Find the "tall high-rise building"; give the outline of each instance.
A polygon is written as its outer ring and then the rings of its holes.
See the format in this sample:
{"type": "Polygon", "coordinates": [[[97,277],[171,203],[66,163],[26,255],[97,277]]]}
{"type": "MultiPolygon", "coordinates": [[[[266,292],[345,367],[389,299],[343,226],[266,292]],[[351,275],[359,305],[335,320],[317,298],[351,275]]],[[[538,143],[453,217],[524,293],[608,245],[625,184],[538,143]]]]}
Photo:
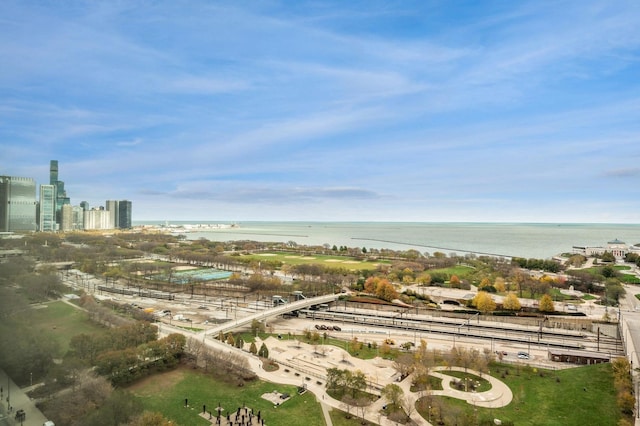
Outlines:
{"type": "Polygon", "coordinates": [[[84,228],[84,213],[85,209],[83,207],[79,206],[73,206],[73,230],[83,230],[84,228]]]}
{"type": "Polygon", "coordinates": [[[39,208],[39,230],[43,232],[52,232],[56,231],[56,217],[55,208],[56,198],[55,185],[42,185],[40,185],[39,208]]]}
{"type": "Polygon", "coordinates": [[[36,183],[34,179],[30,178],[20,177],[0,176],[0,231],[4,232],[23,231],[37,231],[36,210],[36,183]]]}
{"type": "Polygon", "coordinates": [[[112,200],[107,200],[105,203],[105,208],[109,213],[111,223],[113,228],[118,228],[119,226],[119,214],[118,201],[112,200]]]}
{"type": "Polygon", "coordinates": [[[56,160],[51,160],[50,163],[50,179],[49,184],[54,186],[57,184],[58,180],[58,161],[56,160]]]}
{"type": "Polygon", "coordinates": [[[69,204],[64,204],[61,209],[61,225],[60,230],[63,232],[68,232],[73,230],[73,207],[69,204]]]}
{"type": "Polygon", "coordinates": [[[58,180],[58,160],[50,160],[50,185],[54,185],[56,188],[56,223],[58,224],[58,228],[60,228],[62,219],[61,214],[61,209],[63,205],[70,204],[70,199],[67,195],[65,190],[63,181],[58,180]]]}
{"type": "Polygon", "coordinates": [[[90,208],[89,203],[87,201],[83,201],[80,203],[80,207],[84,210],[89,210],[90,208]]]}
{"type": "Polygon", "coordinates": [[[132,202],[127,200],[122,200],[118,202],[118,228],[123,229],[128,229],[132,228],[132,202]]]}

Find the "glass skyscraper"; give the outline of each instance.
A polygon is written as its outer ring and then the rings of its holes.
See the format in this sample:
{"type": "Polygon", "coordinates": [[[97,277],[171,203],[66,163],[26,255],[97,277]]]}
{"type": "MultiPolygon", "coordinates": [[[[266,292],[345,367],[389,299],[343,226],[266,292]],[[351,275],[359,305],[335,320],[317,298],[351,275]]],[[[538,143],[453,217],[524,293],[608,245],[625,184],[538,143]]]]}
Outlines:
{"type": "Polygon", "coordinates": [[[37,231],[36,210],[36,183],[34,179],[30,178],[20,177],[0,176],[0,231],[4,232],[25,231],[37,231]]]}
{"type": "Polygon", "coordinates": [[[132,228],[132,202],[127,200],[122,200],[118,202],[118,228],[123,229],[128,229],[132,228]]]}

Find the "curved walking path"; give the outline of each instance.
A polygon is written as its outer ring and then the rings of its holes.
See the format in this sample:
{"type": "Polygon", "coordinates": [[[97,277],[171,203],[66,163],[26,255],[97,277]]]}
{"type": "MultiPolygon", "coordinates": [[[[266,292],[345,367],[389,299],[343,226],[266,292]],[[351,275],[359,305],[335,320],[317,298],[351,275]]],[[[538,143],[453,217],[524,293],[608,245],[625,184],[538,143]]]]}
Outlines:
{"type": "MultiPolygon", "coordinates": [[[[198,340],[202,339],[203,343],[216,349],[239,354],[247,359],[251,368],[260,379],[271,382],[296,386],[306,385],[307,390],[313,393],[321,406],[326,424],[332,426],[329,409],[335,408],[344,412],[346,404],[329,396],[326,391],[326,369],[337,368],[363,371],[370,385],[369,391],[378,394],[380,389],[390,383],[398,384],[413,404],[418,398],[417,394],[410,390],[412,379],[411,375],[400,382],[396,382],[397,375],[392,361],[379,358],[364,360],[350,356],[344,349],[331,345],[311,345],[294,340],[278,339],[272,336],[264,340],[269,352],[270,358],[281,366],[278,370],[271,372],[265,371],[262,367],[262,362],[257,356],[219,341],[212,336],[193,332],[163,323],[160,327],[160,334],[178,332],[198,340]]],[[[450,382],[456,378],[445,374],[447,370],[465,371],[465,368],[449,367],[435,367],[430,370],[430,375],[442,378],[443,389],[430,391],[430,395],[451,397],[464,400],[471,405],[488,408],[499,408],[507,405],[512,401],[513,395],[509,387],[503,382],[489,375],[468,369],[468,373],[476,375],[490,382],[491,389],[484,392],[466,392],[453,389],[450,382]]],[[[381,414],[382,407],[386,402],[382,397],[365,408],[364,418],[369,422],[383,426],[394,426],[397,424],[381,414]]],[[[429,422],[414,409],[410,416],[415,424],[430,426],[429,422]]],[[[259,338],[255,344],[260,345],[259,338]]]]}
{"type": "Polygon", "coordinates": [[[441,395],[464,400],[468,403],[476,406],[488,408],[497,408],[505,406],[509,404],[513,398],[512,390],[503,382],[491,376],[473,370],[467,369],[466,372],[470,373],[490,382],[492,388],[484,392],[470,392],[460,391],[451,387],[451,381],[456,378],[446,374],[446,371],[458,371],[465,372],[465,369],[460,367],[436,367],[429,374],[441,378],[442,382],[443,390],[439,390],[431,391],[431,395],[441,395]],[[437,371],[445,371],[445,373],[440,373],[437,371]]]}
{"type": "MultiPolygon", "coordinates": [[[[306,385],[308,391],[312,392],[321,405],[326,424],[332,426],[329,409],[335,408],[344,412],[345,404],[329,396],[326,391],[326,369],[334,367],[363,371],[371,385],[379,389],[390,383],[397,383],[406,395],[414,404],[418,398],[416,393],[410,391],[412,380],[411,374],[400,382],[395,381],[396,374],[391,361],[378,358],[371,360],[364,360],[352,357],[344,350],[335,346],[325,345],[324,355],[316,354],[314,346],[292,340],[280,340],[270,337],[264,341],[269,349],[270,357],[280,365],[279,369],[270,373],[263,369],[261,360],[247,352],[230,346],[213,339],[207,339],[206,343],[219,349],[234,351],[246,357],[252,369],[260,379],[270,382],[297,386],[306,385]]],[[[429,374],[442,378],[442,390],[431,391],[430,395],[442,395],[464,400],[471,405],[488,408],[498,408],[509,404],[514,396],[506,384],[491,376],[467,368],[468,373],[476,375],[490,382],[491,389],[484,392],[470,392],[458,391],[450,386],[455,377],[446,375],[446,371],[465,371],[464,368],[434,367],[429,374]]],[[[367,421],[383,426],[391,426],[396,424],[380,414],[386,402],[382,397],[366,407],[364,416],[367,421]]],[[[431,425],[414,409],[410,418],[418,425],[431,425]]]]}

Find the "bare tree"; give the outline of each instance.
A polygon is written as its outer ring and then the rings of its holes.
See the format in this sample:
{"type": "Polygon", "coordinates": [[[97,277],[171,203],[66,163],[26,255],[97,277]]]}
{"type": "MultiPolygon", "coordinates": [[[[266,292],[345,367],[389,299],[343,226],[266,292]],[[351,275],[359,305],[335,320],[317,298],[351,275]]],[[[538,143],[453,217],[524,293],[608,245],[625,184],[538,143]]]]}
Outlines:
{"type": "Polygon", "coordinates": [[[404,398],[403,403],[403,407],[406,414],[409,418],[412,416],[416,409],[415,402],[416,404],[415,398],[410,395],[406,395],[404,398]]]}
{"type": "Polygon", "coordinates": [[[403,378],[409,375],[414,369],[414,358],[412,354],[405,353],[398,356],[393,363],[393,367],[396,371],[403,378]]]}
{"type": "Polygon", "coordinates": [[[351,411],[352,407],[356,404],[356,400],[348,393],[347,394],[346,392],[341,401],[342,402],[341,407],[342,408],[347,412],[347,418],[351,418],[351,411]]]}
{"type": "Polygon", "coordinates": [[[192,337],[188,337],[186,344],[185,351],[194,361],[198,365],[200,364],[202,353],[203,355],[204,342],[198,339],[192,337]]]}

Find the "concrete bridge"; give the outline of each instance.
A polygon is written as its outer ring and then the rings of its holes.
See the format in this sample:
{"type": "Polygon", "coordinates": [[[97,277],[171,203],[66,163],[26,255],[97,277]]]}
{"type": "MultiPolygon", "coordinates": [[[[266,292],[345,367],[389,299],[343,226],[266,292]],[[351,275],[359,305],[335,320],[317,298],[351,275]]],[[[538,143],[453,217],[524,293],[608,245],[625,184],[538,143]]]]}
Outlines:
{"type": "Polygon", "coordinates": [[[225,334],[232,330],[246,326],[251,324],[253,320],[263,321],[268,318],[302,309],[308,308],[315,305],[323,304],[335,301],[339,298],[340,294],[332,294],[317,297],[304,299],[276,306],[256,313],[243,318],[227,322],[197,334],[197,336],[203,337],[209,335],[215,338],[221,332],[225,334]]]}

